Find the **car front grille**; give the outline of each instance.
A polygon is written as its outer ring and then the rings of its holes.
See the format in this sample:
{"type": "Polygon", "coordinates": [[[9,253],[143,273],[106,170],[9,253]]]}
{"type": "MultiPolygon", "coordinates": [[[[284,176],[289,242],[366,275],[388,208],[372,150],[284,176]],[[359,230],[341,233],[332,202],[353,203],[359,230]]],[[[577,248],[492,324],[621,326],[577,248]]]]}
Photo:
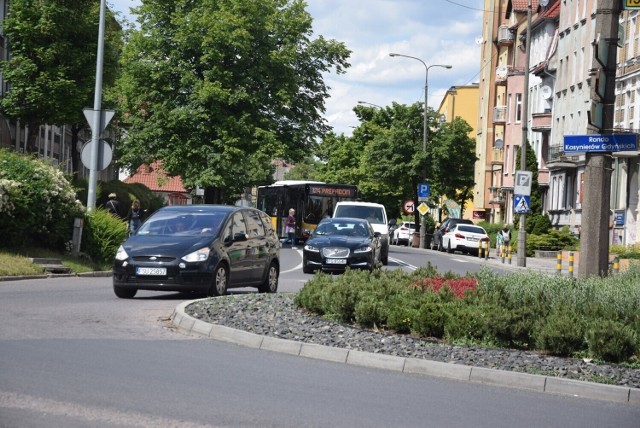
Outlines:
{"type": "Polygon", "coordinates": [[[324,257],[329,258],[343,258],[348,257],[350,252],[348,248],[338,247],[327,247],[322,250],[322,253],[324,257]]]}
{"type": "Polygon", "coordinates": [[[172,257],[140,256],[135,256],[132,260],[139,262],[158,262],[167,263],[171,262],[175,260],[176,259],[172,257]]]}

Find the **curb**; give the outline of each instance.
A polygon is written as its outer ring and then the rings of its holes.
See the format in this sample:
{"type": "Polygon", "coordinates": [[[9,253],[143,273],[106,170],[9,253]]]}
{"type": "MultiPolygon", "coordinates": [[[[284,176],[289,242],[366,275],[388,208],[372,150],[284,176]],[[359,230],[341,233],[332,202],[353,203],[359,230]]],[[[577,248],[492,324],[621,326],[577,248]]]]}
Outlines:
{"type": "Polygon", "coordinates": [[[256,334],[219,325],[206,323],[192,317],[185,312],[186,307],[197,300],[183,302],[177,306],[171,316],[172,323],[181,333],[210,338],[247,347],[334,362],[387,370],[466,381],[561,395],[567,395],[592,399],[631,404],[640,407],[640,389],[538,375],[484,368],[419,359],[393,356],[294,341],[256,334]]]}
{"type": "Polygon", "coordinates": [[[112,275],[112,271],[92,271],[90,272],[78,273],[58,274],[49,273],[51,274],[12,276],[0,276],[0,282],[5,281],[15,281],[19,280],[40,279],[57,278],[66,277],[108,277],[112,275]]]}

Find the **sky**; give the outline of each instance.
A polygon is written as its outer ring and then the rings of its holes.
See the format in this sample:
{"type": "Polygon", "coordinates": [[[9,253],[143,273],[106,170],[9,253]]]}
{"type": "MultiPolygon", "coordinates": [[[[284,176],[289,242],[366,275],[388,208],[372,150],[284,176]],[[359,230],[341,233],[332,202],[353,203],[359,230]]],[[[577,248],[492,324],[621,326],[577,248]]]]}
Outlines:
{"type": "MultiPolygon", "coordinates": [[[[307,0],[307,10],[313,18],[313,37],[319,36],[343,42],[352,52],[348,62],[352,65],[344,74],[338,75],[334,73],[325,75],[325,81],[330,88],[330,97],[326,102],[325,119],[337,134],[351,135],[353,127],[360,125],[352,109],[361,101],[384,107],[389,106],[394,102],[409,105],[424,101],[425,80],[427,73],[424,65],[419,60],[402,57],[390,57],[388,53],[397,53],[418,58],[428,65],[452,65],[451,69],[433,66],[428,69],[428,106],[437,110],[447,89],[451,87],[477,83],[479,78],[481,46],[476,42],[482,34],[482,14],[483,0],[307,0]]],[[[140,5],[140,0],[107,0],[107,4],[114,10],[134,21],[134,16],[130,14],[130,8],[140,5]]]]}

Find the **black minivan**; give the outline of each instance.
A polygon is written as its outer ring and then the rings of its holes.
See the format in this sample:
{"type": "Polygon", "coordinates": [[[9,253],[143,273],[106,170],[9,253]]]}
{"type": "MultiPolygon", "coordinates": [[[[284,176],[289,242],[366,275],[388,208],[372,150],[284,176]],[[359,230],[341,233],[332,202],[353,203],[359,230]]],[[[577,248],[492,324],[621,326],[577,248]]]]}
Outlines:
{"type": "Polygon", "coordinates": [[[217,205],[183,205],[163,207],[150,216],[118,249],[113,266],[113,291],[119,298],[133,298],[139,290],[202,292],[210,296],[224,295],[229,288],[255,287],[261,292],[273,293],[277,291],[280,267],[279,257],[280,243],[272,227],[270,217],[263,212],[253,208],[217,205]]]}

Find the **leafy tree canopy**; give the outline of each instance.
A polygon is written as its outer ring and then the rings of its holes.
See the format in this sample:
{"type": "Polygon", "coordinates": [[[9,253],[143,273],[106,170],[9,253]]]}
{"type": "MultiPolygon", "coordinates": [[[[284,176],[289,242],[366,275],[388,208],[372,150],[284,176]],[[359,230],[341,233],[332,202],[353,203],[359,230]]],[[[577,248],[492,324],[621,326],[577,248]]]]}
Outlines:
{"type": "MultiPolygon", "coordinates": [[[[0,62],[0,71],[10,87],[0,101],[0,109],[3,115],[27,125],[33,131],[43,124],[85,123],[82,108],[93,106],[99,19],[99,0],[79,0],[71,2],[60,0],[37,2],[37,7],[32,0],[11,0],[6,18],[3,23],[3,30],[7,38],[11,54],[8,60],[0,62]]],[[[108,84],[115,79],[117,58],[119,54],[119,27],[111,13],[106,20],[104,60],[104,83],[108,84]]],[[[27,148],[33,152],[37,132],[31,132],[27,148]]]]}
{"type": "Polygon", "coordinates": [[[269,182],[272,172],[270,162],[274,157],[296,162],[308,156],[316,146],[316,140],[329,130],[322,116],[328,91],[322,75],[332,70],[341,74],[350,65],[346,62],[350,52],[342,43],[320,37],[312,40],[312,20],[302,0],[205,0],[198,2],[182,0],[146,0],[139,9],[139,28],[131,33],[122,61],[122,77],[119,82],[120,101],[128,133],[119,155],[121,163],[132,168],[159,158],[169,173],[182,176],[185,185],[220,189],[231,199],[247,186],[269,182]]]}

